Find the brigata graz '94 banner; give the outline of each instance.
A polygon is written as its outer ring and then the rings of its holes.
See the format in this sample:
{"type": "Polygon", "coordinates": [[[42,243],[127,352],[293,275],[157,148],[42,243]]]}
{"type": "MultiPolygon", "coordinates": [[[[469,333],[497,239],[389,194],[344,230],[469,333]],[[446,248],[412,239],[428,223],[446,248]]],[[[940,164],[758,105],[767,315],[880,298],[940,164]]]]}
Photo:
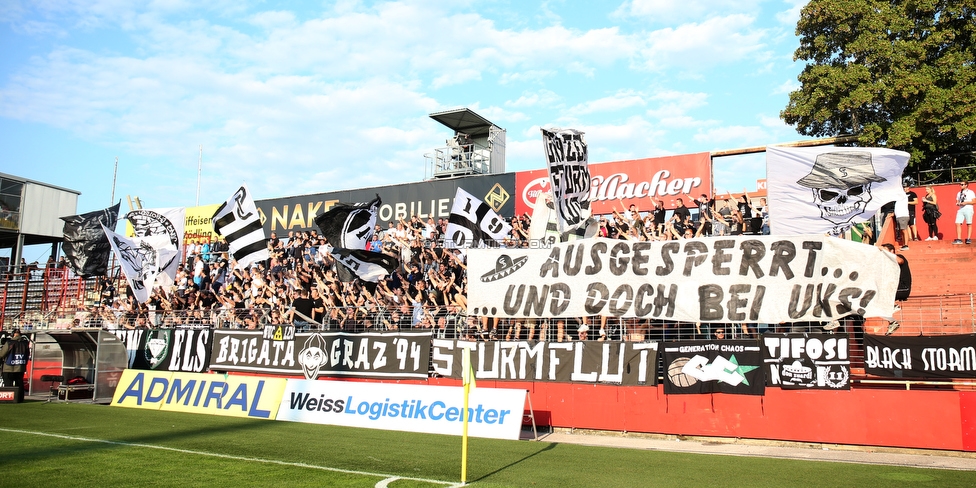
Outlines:
{"type": "Polygon", "coordinates": [[[926,378],[931,377],[954,378],[976,378],[976,334],[938,336],[924,337],[878,336],[865,334],[864,339],[864,355],[865,371],[869,374],[888,377],[926,378]]]}
{"type": "Polygon", "coordinates": [[[435,373],[442,376],[461,379],[461,356],[463,349],[471,349],[472,364],[477,380],[545,381],[634,386],[653,386],[657,384],[657,364],[658,342],[600,342],[596,341],[554,342],[521,341],[475,342],[433,339],[432,367],[435,373]]]}
{"type": "Polygon", "coordinates": [[[762,335],[762,340],[767,382],[767,386],[778,386],[784,389],[813,389],[850,390],[850,360],[848,352],[848,340],[846,336],[827,334],[770,334],[762,335]]]}
{"type": "Polygon", "coordinates": [[[765,387],[761,348],[757,341],[741,340],[722,340],[724,341],[668,342],[664,344],[664,365],[665,371],[664,394],[726,393],[763,395],[765,387]]]}
{"type": "Polygon", "coordinates": [[[306,379],[314,379],[320,376],[342,376],[372,378],[427,378],[429,369],[430,332],[370,333],[348,333],[340,332],[296,333],[293,326],[270,325],[259,331],[215,330],[210,365],[210,370],[271,373],[286,375],[304,375],[306,379]]]}
{"type": "Polygon", "coordinates": [[[729,238],[709,238],[647,242],[600,239],[589,239],[553,245],[550,249],[473,249],[469,251],[468,314],[501,317],[558,317],[601,316],[636,317],[683,321],[776,323],[798,321],[824,321],[851,314],[867,316],[891,316],[899,272],[894,255],[872,246],[824,236],[802,236],[779,238],[768,236],[745,236],[729,238]]]}

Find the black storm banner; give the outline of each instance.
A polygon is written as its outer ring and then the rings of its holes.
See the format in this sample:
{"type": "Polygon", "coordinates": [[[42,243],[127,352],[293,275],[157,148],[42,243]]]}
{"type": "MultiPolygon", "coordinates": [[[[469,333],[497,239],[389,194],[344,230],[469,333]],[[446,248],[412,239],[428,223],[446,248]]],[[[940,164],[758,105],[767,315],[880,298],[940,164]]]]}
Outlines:
{"type": "Polygon", "coordinates": [[[296,333],[293,326],[268,325],[261,331],[214,331],[210,369],[214,371],[256,372],[286,375],[302,375],[307,379],[314,379],[320,376],[341,376],[371,378],[413,379],[428,377],[431,343],[430,332],[372,333],[346,333],[342,332],[296,333]]]}
{"type": "Polygon", "coordinates": [[[128,357],[128,367],[132,369],[172,371],[177,372],[206,372],[208,368],[212,334],[211,329],[176,328],[178,329],[152,329],[114,330],[114,334],[124,343],[128,357]]]}
{"type": "Polygon", "coordinates": [[[846,336],[822,334],[763,334],[762,339],[767,386],[778,386],[784,389],[809,389],[850,390],[850,360],[848,352],[848,340],[846,336]]]}
{"type": "Polygon", "coordinates": [[[744,341],[729,340],[725,341],[666,342],[664,346],[664,394],[728,393],[739,394],[763,395],[765,388],[761,347],[757,341],[744,341]]]}
{"type": "Polygon", "coordinates": [[[501,216],[506,218],[514,216],[515,173],[440,179],[406,184],[261,200],[255,202],[262,215],[262,220],[266,233],[277,232],[281,238],[283,232],[318,230],[314,222],[315,217],[324,213],[340,202],[370,202],[379,195],[382,201],[377,213],[377,222],[385,231],[388,222],[408,221],[413,214],[423,219],[449,219],[457,188],[461,186],[472,195],[482,200],[501,216]]]}
{"type": "Polygon", "coordinates": [[[464,349],[471,349],[471,359],[477,380],[547,381],[632,386],[653,386],[657,384],[658,342],[602,342],[596,341],[554,342],[521,341],[475,342],[433,339],[432,370],[438,375],[461,379],[461,354],[464,349]]]}
{"type": "Polygon", "coordinates": [[[864,335],[864,360],[866,373],[877,376],[905,378],[976,378],[976,334],[920,337],[885,336],[864,335]]]}

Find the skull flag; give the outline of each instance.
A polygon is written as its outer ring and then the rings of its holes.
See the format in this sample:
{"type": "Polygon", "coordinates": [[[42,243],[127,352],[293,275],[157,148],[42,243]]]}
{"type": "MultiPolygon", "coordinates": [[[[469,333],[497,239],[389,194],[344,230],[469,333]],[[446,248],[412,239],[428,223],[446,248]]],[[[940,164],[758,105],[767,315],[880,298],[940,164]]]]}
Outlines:
{"type": "Polygon", "coordinates": [[[767,150],[767,181],[771,235],[828,234],[838,236],[850,229],[853,225],[870,219],[888,202],[900,202],[906,199],[900,179],[909,159],[909,153],[883,148],[810,147],[802,148],[769,146],[767,150]]]}

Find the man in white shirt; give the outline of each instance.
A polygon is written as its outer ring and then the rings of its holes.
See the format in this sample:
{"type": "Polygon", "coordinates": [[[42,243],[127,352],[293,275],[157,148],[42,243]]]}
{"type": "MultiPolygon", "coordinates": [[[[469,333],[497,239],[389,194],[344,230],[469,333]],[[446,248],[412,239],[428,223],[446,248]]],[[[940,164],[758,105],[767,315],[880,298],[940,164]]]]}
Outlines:
{"type": "Polygon", "coordinates": [[[962,226],[965,222],[967,226],[967,237],[964,244],[971,244],[972,233],[973,229],[972,223],[974,214],[974,203],[976,203],[976,193],[969,189],[967,180],[960,183],[960,190],[956,197],[956,203],[958,207],[955,221],[956,225],[956,238],[952,244],[963,244],[962,237],[962,226]]]}

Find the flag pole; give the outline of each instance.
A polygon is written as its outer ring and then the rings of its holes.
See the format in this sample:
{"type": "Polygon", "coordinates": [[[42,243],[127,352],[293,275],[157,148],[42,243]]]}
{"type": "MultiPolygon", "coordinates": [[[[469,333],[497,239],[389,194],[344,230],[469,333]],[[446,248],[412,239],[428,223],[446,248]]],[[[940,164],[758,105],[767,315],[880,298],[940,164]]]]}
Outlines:
{"type": "Polygon", "coordinates": [[[471,366],[470,349],[464,347],[462,359],[462,372],[464,396],[463,402],[462,445],[461,478],[462,484],[466,484],[467,472],[468,431],[469,416],[469,394],[474,382],[474,372],[471,366]]]}

